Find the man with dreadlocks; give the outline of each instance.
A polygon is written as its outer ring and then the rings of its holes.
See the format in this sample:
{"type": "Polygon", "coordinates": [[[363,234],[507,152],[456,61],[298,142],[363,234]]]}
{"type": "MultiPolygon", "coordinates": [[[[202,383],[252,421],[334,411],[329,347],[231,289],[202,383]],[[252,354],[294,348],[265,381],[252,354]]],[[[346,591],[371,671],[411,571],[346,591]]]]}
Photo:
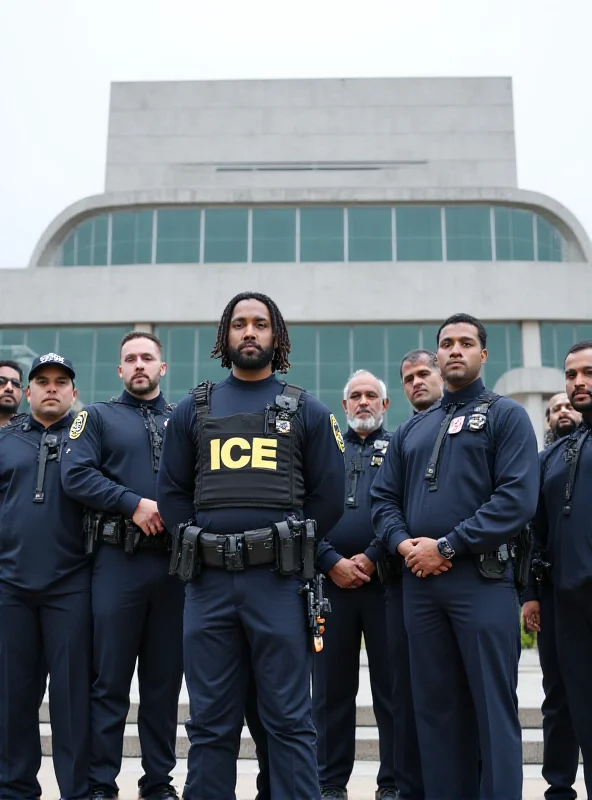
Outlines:
{"type": "Polygon", "coordinates": [[[254,673],[260,718],[267,735],[271,797],[283,800],[316,800],[320,799],[310,693],[311,649],[304,601],[300,591],[301,544],[310,537],[312,525],[295,535],[298,525],[289,518],[316,520],[316,538],[324,537],[341,517],[344,506],[343,441],[336,420],[325,406],[304,391],[276,380],[275,372],[285,373],[289,367],[290,340],[282,315],[271,298],[253,291],[236,295],[224,309],[213,354],[232,373],[217,385],[201,385],[179,403],[168,424],[158,480],[157,503],[166,526],[183,536],[179,566],[187,585],[184,622],[185,673],[190,699],[190,718],[185,725],[191,743],[184,797],[188,800],[235,797],[236,767],[249,675],[254,673]]]}

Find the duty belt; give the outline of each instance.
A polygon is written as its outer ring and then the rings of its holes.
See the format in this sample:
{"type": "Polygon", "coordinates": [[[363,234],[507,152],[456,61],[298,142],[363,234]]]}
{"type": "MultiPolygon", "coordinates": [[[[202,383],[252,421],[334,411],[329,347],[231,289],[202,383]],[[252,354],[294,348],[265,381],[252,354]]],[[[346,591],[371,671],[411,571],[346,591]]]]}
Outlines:
{"type": "Polygon", "coordinates": [[[171,536],[167,533],[148,536],[132,520],[117,516],[110,516],[100,512],[90,511],[86,513],[84,522],[87,554],[91,555],[95,553],[99,546],[103,544],[122,547],[129,555],[141,550],[149,550],[166,552],[171,550],[171,536]]]}
{"type": "Polygon", "coordinates": [[[305,580],[313,580],[316,543],[316,523],[312,520],[302,521],[292,517],[270,527],[231,534],[213,534],[189,523],[176,526],[172,535],[172,549],[170,574],[177,574],[186,582],[198,576],[203,565],[233,572],[240,571],[253,566],[272,564],[280,575],[300,575],[305,580]]]}

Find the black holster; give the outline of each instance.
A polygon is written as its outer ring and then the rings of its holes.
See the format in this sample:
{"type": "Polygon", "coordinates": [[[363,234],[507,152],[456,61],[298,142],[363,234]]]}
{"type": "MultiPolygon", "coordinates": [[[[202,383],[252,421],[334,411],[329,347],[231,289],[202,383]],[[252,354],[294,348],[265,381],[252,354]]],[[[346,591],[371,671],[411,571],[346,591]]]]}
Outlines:
{"type": "Polygon", "coordinates": [[[507,564],[510,559],[509,551],[507,545],[503,544],[497,550],[484,554],[478,555],[477,560],[478,570],[483,577],[489,580],[500,580],[505,577],[507,564]]]}
{"type": "Polygon", "coordinates": [[[85,544],[85,549],[86,555],[93,556],[96,554],[99,544],[99,528],[102,518],[102,513],[92,511],[86,508],[83,519],[83,529],[85,544]]]}
{"type": "Polygon", "coordinates": [[[142,536],[142,530],[131,520],[126,519],[124,522],[124,552],[128,554],[133,554],[138,550],[142,536]]]}
{"type": "Polygon", "coordinates": [[[523,591],[528,587],[533,557],[533,548],[532,535],[529,527],[527,525],[514,540],[510,543],[510,553],[513,561],[514,569],[514,578],[516,587],[519,592],[523,591]]]}
{"type": "Polygon", "coordinates": [[[195,526],[186,526],[184,530],[180,546],[180,555],[176,572],[183,582],[189,582],[199,575],[201,570],[201,562],[199,548],[199,539],[202,529],[195,526]]]}
{"type": "Polygon", "coordinates": [[[389,553],[382,556],[376,561],[376,570],[378,578],[381,584],[386,584],[402,576],[403,572],[403,558],[399,555],[393,555],[389,553]]]}

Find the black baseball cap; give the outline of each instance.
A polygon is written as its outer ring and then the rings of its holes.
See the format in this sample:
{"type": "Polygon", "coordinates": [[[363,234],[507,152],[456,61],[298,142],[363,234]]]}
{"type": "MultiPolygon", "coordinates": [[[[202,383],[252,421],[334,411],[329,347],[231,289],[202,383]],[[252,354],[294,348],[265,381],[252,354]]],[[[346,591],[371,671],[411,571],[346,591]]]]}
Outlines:
{"type": "Polygon", "coordinates": [[[28,376],[29,381],[40,368],[52,364],[63,367],[70,375],[73,381],[75,377],[75,372],[71,361],[55,353],[51,352],[37,357],[33,361],[28,376]]]}

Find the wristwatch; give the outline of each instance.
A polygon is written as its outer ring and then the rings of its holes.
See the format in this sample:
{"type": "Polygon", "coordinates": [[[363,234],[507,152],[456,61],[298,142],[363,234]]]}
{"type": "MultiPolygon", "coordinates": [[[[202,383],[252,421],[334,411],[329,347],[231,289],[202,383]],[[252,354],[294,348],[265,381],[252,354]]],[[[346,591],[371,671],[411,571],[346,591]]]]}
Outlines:
{"type": "Polygon", "coordinates": [[[441,556],[446,559],[449,560],[453,558],[455,554],[455,551],[450,544],[446,537],[442,537],[437,540],[437,544],[438,550],[441,556]]]}

